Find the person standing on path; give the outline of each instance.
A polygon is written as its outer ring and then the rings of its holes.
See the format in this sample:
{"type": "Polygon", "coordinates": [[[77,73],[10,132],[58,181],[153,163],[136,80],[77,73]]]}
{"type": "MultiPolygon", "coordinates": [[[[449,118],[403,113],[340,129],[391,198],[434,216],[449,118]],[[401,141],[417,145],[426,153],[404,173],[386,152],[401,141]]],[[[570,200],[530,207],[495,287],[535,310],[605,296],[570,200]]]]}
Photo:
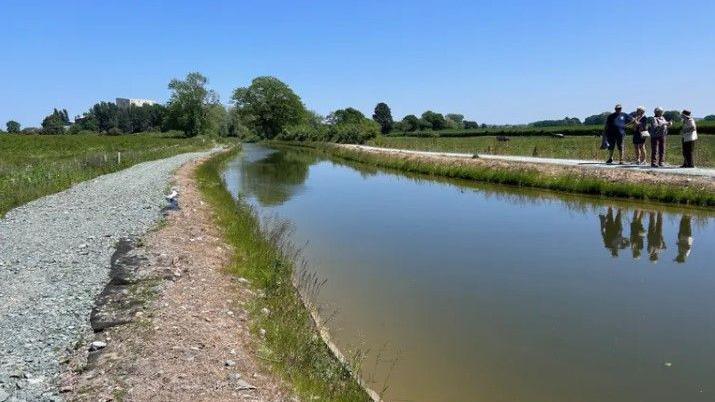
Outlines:
{"type": "Polygon", "coordinates": [[[635,164],[640,165],[646,161],[646,153],[645,146],[646,138],[651,135],[647,130],[648,123],[644,107],[639,106],[636,111],[635,115],[633,117],[634,128],[633,141],[635,153],[635,164]]]}
{"type": "Polygon", "coordinates": [[[606,139],[608,143],[608,149],[609,155],[606,163],[609,164],[613,163],[613,156],[614,150],[617,146],[619,153],[619,164],[623,164],[623,139],[625,135],[625,128],[627,124],[631,122],[633,118],[627,114],[622,112],[622,105],[616,104],[614,113],[610,114],[607,118],[605,127],[606,139]]]}
{"type": "Polygon", "coordinates": [[[667,120],[663,115],[664,112],[662,108],[656,107],[654,111],[654,115],[653,122],[651,126],[651,167],[662,167],[664,162],[666,138],[668,133],[668,129],[673,123],[667,120]]]}
{"type": "Polygon", "coordinates": [[[691,112],[687,109],[682,111],[681,115],[683,119],[682,136],[682,146],[684,161],[682,168],[694,168],[694,159],[693,155],[694,153],[695,143],[698,139],[696,125],[694,120],[691,116],[691,112]]]}

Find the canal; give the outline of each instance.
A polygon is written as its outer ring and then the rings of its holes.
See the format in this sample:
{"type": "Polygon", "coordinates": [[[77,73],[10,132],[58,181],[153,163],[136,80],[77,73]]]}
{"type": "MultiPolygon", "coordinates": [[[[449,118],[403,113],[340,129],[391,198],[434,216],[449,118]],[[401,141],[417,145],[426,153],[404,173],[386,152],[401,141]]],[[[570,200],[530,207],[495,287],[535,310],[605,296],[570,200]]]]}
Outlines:
{"type": "Polygon", "coordinates": [[[715,215],[707,212],[592,198],[407,175],[338,161],[308,149],[246,145],[242,153],[228,165],[223,177],[231,194],[244,196],[264,219],[278,217],[292,222],[292,239],[318,276],[326,280],[317,300],[330,315],[328,325],[333,338],[343,350],[365,350],[364,375],[377,391],[387,385],[386,401],[715,401],[715,215]]]}

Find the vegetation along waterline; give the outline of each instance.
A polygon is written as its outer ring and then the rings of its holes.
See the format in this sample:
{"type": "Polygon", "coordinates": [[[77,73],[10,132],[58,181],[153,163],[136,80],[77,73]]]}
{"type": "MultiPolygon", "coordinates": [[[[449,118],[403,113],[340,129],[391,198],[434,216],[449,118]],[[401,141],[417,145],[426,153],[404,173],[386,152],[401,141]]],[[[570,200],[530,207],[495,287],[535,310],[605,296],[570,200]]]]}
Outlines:
{"type": "MultiPolygon", "coordinates": [[[[345,365],[338,360],[323,341],[299,293],[306,294],[316,291],[320,284],[309,275],[295,272],[297,265],[292,259],[285,243],[286,225],[280,224],[262,230],[259,218],[253,208],[241,200],[235,201],[224,186],[221,174],[224,166],[238,151],[221,153],[198,168],[197,175],[200,190],[213,209],[216,223],[235,252],[229,271],[249,280],[259,294],[254,305],[250,307],[253,319],[253,329],[263,338],[259,357],[268,362],[292,383],[299,395],[308,399],[346,401],[367,401],[371,399],[345,365]]],[[[359,370],[357,356],[352,369],[359,370]]]]}
{"type": "Polygon", "coordinates": [[[171,132],[163,134],[153,133],[135,134],[131,136],[102,136],[94,134],[47,136],[31,135],[0,135],[0,217],[12,208],[37,198],[69,188],[74,184],[100,175],[117,171],[142,162],[164,158],[182,153],[206,149],[214,145],[214,141],[203,137],[198,137],[187,139],[177,138],[171,132]]]}
{"type": "MultiPolygon", "coordinates": [[[[558,138],[546,136],[518,136],[510,137],[508,141],[499,141],[496,136],[456,137],[406,137],[380,136],[367,142],[368,144],[380,147],[430,151],[468,153],[480,153],[503,155],[513,155],[592,160],[601,160],[604,155],[604,151],[600,149],[600,139],[589,136],[567,136],[563,138],[558,138]]],[[[715,135],[701,135],[696,154],[696,166],[715,166],[715,135]]],[[[682,162],[681,143],[678,135],[673,135],[666,141],[666,163],[673,165],[678,165],[682,162]]],[[[632,148],[626,147],[626,156],[628,161],[633,157],[632,148]]],[[[650,156],[650,145],[646,144],[648,151],[650,156]]]]}
{"type": "Polygon", "coordinates": [[[365,151],[332,144],[300,144],[324,151],[343,159],[409,172],[517,186],[539,188],[556,191],[622,198],[705,207],[715,207],[715,192],[710,181],[703,179],[690,179],[676,178],[660,182],[645,175],[633,176],[633,172],[608,172],[621,175],[612,179],[600,176],[603,172],[592,169],[565,168],[559,167],[540,167],[530,164],[520,164],[470,159],[433,158],[429,157],[397,155],[365,151]]]}

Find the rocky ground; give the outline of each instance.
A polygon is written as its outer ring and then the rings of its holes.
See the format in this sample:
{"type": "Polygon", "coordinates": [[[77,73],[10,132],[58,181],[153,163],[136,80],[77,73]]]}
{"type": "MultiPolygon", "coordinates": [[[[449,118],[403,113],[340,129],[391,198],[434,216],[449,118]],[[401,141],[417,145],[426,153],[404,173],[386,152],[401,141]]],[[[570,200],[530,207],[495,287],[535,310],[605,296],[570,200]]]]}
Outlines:
{"type": "Polygon", "coordinates": [[[248,328],[246,305],[256,296],[247,280],[227,274],[224,270],[231,256],[230,248],[225,244],[212,221],[211,212],[196,189],[193,173],[196,163],[189,163],[177,172],[174,185],[179,191],[179,209],[168,212],[164,223],[141,239],[125,243],[118,249],[113,262],[112,279],[104,291],[92,316],[92,326],[98,331],[94,340],[97,350],[78,354],[71,361],[60,385],[66,400],[91,401],[103,400],[156,401],[214,401],[237,400],[286,401],[295,400],[287,385],[266,370],[266,364],[256,357],[261,344],[260,335],[253,335],[248,328]]]}
{"type": "Polygon", "coordinates": [[[57,384],[63,361],[72,351],[88,349],[93,333],[89,318],[97,297],[108,282],[111,259],[121,238],[139,238],[156,224],[166,203],[163,196],[173,171],[186,162],[205,156],[210,152],[184,154],[161,160],[143,163],[122,171],[81,183],[68,190],[36,200],[9,212],[0,223],[0,400],[62,400],[57,384]]]}

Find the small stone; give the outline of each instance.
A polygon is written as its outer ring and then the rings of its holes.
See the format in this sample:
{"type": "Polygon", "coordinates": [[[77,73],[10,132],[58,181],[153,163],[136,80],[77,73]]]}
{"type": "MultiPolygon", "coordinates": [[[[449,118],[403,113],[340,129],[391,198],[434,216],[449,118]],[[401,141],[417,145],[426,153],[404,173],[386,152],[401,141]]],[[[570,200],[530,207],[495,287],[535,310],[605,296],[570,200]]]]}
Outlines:
{"type": "Polygon", "coordinates": [[[267,308],[265,307],[261,309],[262,314],[266,315],[270,315],[270,310],[267,308]]]}
{"type": "Polygon", "coordinates": [[[236,362],[232,360],[226,360],[224,363],[224,365],[228,367],[232,367],[236,365],[236,362]]]}
{"type": "Polygon", "coordinates": [[[237,383],[237,389],[240,390],[252,390],[256,389],[256,387],[242,379],[239,379],[237,383]]]}
{"type": "Polygon", "coordinates": [[[251,282],[245,278],[241,277],[240,277],[236,280],[240,283],[244,284],[248,284],[251,282]]]}
{"type": "Polygon", "coordinates": [[[665,362],[664,365],[666,367],[672,367],[672,363],[670,362],[665,362]]]}
{"type": "Polygon", "coordinates": [[[262,328],[259,331],[259,333],[261,337],[265,337],[266,333],[266,330],[262,328]]]}
{"type": "Polygon", "coordinates": [[[90,351],[96,351],[105,348],[107,345],[107,343],[102,341],[95,341],[90,344],[90,351]]]}

